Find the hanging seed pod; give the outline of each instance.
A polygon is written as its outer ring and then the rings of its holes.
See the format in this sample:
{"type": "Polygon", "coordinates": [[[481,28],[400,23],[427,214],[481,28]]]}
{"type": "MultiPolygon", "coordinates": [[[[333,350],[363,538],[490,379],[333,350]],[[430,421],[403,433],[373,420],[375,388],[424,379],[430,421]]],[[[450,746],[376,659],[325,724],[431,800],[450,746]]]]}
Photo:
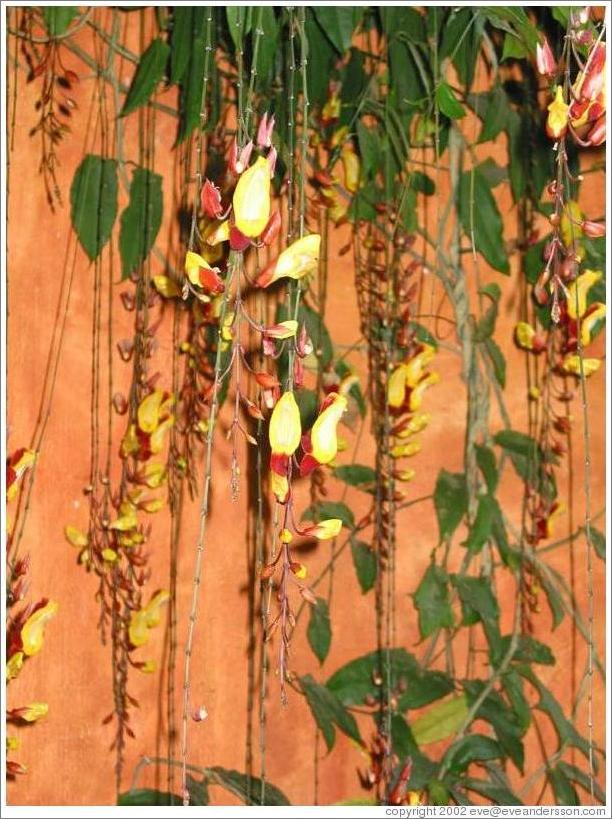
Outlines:
{"type": "Polygon", "coordinates": [[[130,312],[134,310],[135,306],[135,297],[133,293],[129,291],[123,291],[120,295],[121,300],[125,309],[130,312]]]}
{"type": "Polygon", "coordinates": [[[127,412],[128,408],[128,403],[126,397],[121,393],[116,393],[113,397],[113,406],[118,415],[123,415],[127,412]]]}
{"type": "Polygon", "coordinates": [[[132,339],[124,339],[117,343],[117,347],[119,354],[121,358],[124,362],[128,362],[131,358],[133,354],[134,348],[134,344],[132,339]]]}

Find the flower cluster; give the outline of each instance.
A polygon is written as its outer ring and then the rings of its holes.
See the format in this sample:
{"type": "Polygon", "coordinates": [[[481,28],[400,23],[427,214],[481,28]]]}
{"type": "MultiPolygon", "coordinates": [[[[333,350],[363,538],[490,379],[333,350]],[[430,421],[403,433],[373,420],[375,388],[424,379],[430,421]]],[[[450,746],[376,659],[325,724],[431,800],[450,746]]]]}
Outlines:
{"type": "MultiPolygon", "coordinates": [[[[28,589],[28,575],[30,567],[30,558],[26,557],[8,561],[7,593],[6,673],[7,682],[19,676],[26,662],[39,653],[43,646],[46,625],[58,612],[58,602],[44,598],[33,604],[29,603],[18,611],[13,610],[25,599],[28,589]]],[[[18,481],[33,464],[35,459],[35,453],[26,449],[20,449],[7,458],[7,501],[14,499],[17,493],[18,481]]],[[[43,702],[33,702],[28,705],[7,709],[7,720],[13,724],[32,723],[47,715],[48,705],[43,702]]],[[[7,772],[9,776],[26,773],[25,765],[10,758],[7,762],[7,772]]],[[[16,751],[20,746],[19,737],[7,734],[7,753],[16,751]]]]}
{"type": "MultiPolygon", "coordinates": [[[[393,442],[390,454],[396,460],[413,456],[421,450],[420,442],[414,437],[430,423],[430,414],[421,411],[424,394],[427,389],[439,381],[439,374],[434,371],[428,371],[427,367],[436,354],[435,348],[428,344],[422,343],[414,348],[413,352],[394,368],[389,378],[387,389],[387,402],[393,417],[393,425],[391,431],[393,442]]],[[[414,469],[395,469],[394,478],[400,481],[410,481],[414,476],[414,469]]]]}

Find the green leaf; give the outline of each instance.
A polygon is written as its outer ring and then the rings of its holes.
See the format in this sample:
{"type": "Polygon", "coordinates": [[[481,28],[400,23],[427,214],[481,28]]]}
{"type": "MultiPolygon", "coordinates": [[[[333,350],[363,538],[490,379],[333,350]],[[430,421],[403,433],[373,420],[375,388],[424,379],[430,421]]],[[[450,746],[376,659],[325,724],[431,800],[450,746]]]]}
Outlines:
{"type": "MultiPolygon", "coordinates": [[[[158,806],[183,805],[183,798],[176,794],[160,791],[153,789],[143,788],[139,789],[133,789],[118,795],[117,806],[158,806]]],[[[206,778],[197,780],[188,775],[187,784],[190,796],[190,804],[196,806],[204,806],[209,804],[206,778]]]]}
{"type": "Polygon", "coordinates": [[[337,466],[333,472],[334,477],[353,487],[361,488],[366,490],[372,487],[376,482],[376,471],[369,466],[357,464],[337,466]]]}
{"type": "Polygon", "coordinates": [[[170,48],[171,46],[171,58],[170,79],[173,85],[182,81],[189,64],[192,41],[193,23],[193,6],[172,6],[172,17],[173,21],[170,48]]]}
{"type": "Polygon", "coordinates": [[[411,724],[412,734],[420,749],[424,746],[453,736],[460,728],[468,714],[468,707],[465,695],[461,694],[445,700],[435,705],[411,724]]]}
{"type": "Polygon", "coordinates": [[[259,45],[257,65],[257,79],[260,84],[264,84],[269,81],[272,72],[274,68],[278,46],[278,37],[279,31],[273,7],[269,6],[262,6],[257,10],[261,11],[261,29],[263,32],[259,39],[259,45]]]}
{"type": "Polygon", "coordinates": [[[387,674],[387,669],[393,685],[398,685],[405,689],[398,701],[398,710],[403,711],[422,707],[444,696],[453,690],[452,680],[444,673],[436,671],[422,670],[414,656],[401,649],[381,652],[375,651],[354,660],[342,667],[329,678],[327,685],[345,705],[363,705],[368,699],[380,697],[380,687],[374,680],[387,674]]]}
{"type": "MultiPolygon", "coordinates": [[[[577,783],[588,793],[590,793],[591,781],[589,775],[573,765],[563,761],[559,761],[556,767],[563,772],[567,778],[577,783]]],[[[606,802],[605,793],[595,779],[592,784],[595,797],[602,803],[606,802]]]]}
{"type": "MultiPolygon", "coordinates": [[[[393,753],[402,761],[409,757],[415,758],[420,755],[420,751],[409,726],[405,719],[401,714],[393,713],[391,717],[391,736],[393,753]]],[[[378,718],[377,722],[380,722],[380,714],[375,714],[378,718]]]]}
{"type": "MultiPolygon", "coordinates": [[[[364,418],[367,413],[367,406],[360,384],[357,382],[351,385],[348,391],[348,395],[354,400],[361,417],[364,418]]],[[[353,369],[348,365],[344,359],[338,359],[333,367],[336,373],[342,379],[349,375],[353,374],[353,369]]]]}
{"type": "Polygon", "coordinates": [[[138,167],[134,170],[130,190],[129,204],[122,213],[119,243],[119,248],[122,265],[122,279],[126,278],[144,262],[154,243],[161,225],[163,205],[162,184],[162,177],[144,168],[138,167]]]}
{"type": "Polygon", "coordinates": [[[205,769],[210,780],[236,796],[246,805],[286,806],[291,804],[283,792],[266,780],[264,786],[264,797],[263,802],[259,801],[262,790],[262,782],[258,777],[246,775],[237,771],[216,766],[205,769]]]}
{"type": "MultiPolygon", "coordinates": [[[[540,698],[535,707],[548,715],[558,735],[560,749],[569,746],[575,747],[581,751],[588,760],[589,757],[589,742],[578,733],[572,722],[565,717],[562,707],[550,691],[533,672],[529,666],[522,666],[517,669],[536,689],[540,698]]],[[[597,772],[597,757],[593,756],[594,762],[597,772]]]]}
{"type": "Polygon", "coordinates": [[[437,350],[438,348],[438,344],[437,340],[430,332],[427,328],[415,321],[410,321],[408,325],[409,332],[414,333],[416,339],[431,346],[437,350]]]}
{"type": "Polygon", "coordinates": [[[377,559],[374,552],[366,542],[351,538],[351,551],[357,577],[362,593],[366,593],[374,587],[377,576],[377,559]]]}
{"type": "Polygon", "coordinates": [[[506,361],[501,350],[493,338],[487,338],[484,343],[484,347],[492,363],[495,377],[502,388],[504,388],[506,383],[506,361]]]}
{"type": "MultiPolygon", "coordinates": [[[[521,740],[523,729],[516,714],[508,706],[500,694],[496,691],[491,691],[481,704],[476,714],[476,718],[483,719],[491,724],[495,732],[498,741],[504,752],[514,763],[522,774],[524,762],[524,748],[521,740]]],[[[463,685],[470,707],[481,694],[485,686],[485,682],[481,680],[464,680],[463,685]]]]}
{"type": "Polygon", "coordinates": [[[302,516],[302,520],[306,520],[316,522],[330,518],[339,518],[347,529],[355,529],[355,522],[353,512],[346,504],[339,502],[321,501],[312,505],[305,510],[302,516]]]}
{"type": "Polygon", "coordinates": [[[453,534],[467,511],[467,489],[464,473],[450,473],[443,469],[439,473],[434,492],[434,503],[438,524],[440,541],[448,540],[453,534]]]}
{"type": "Polygon", "coordinates": [[[411,171],[409,178],[409,184],[412,189],[417,192],[429,196],[433,195],[436,189],[434,181],[426,174],[420,171],[411,171]]]}
{"type": "Polygon", "coordinates": [[[488,494],[479,496],[476,516],[472,525],[469,530],[468,538],[463,544],[472,554],[476,554],[480,553],[483,547],[488,541],[492,535],[493,521],[495,513],[495,500],[491,495],[488,494]]]}
{"type": "Polygon", "coordinates": [[[522,735],[526,732],[531,723],[531,708],[524,694],[523,678],[512,668],[503,674],[502,681],[504,691],[508,699],[517,718],[518,723],[521,729],[522,735]]]}
{"type": "Polygon", "coordinates": [[[355,18],[355,11],[357,10],[350,6],[314,6],[311,9],[321,27],[338,53],[342,56],[350,47],[354,28],[356,23],[355,18]]]}
{"type": "Polygon", "coordinates": [[[335,726],[352,739],[361,745],[362,741],[355,719],[345,708],[340,701],[329,688],[316,682],[310,674],[299,679],[301,686],[314,718],[324,737],[328,750],[332,750],[335,740],[335,726]]]}
{"type": "Polygon", "coordinates": [[[321,664],[323,663],[328,654],[331,643],[332,636],[329,609],[327,601],[321,597],[317,597],[315,605],[310,606],[310,618],[307,630],[307,637],[310,645],[315,655],[321,664]]]}
{"type": "Polygon", "coordinates": [[[228,28],[236,51],[243,46],[245,37],[251,29],[252,25],[252,8],[241,6],[227,6],[225,7],[228,28]]]}
{"type": "Polygon", "coordinates": [[[448,592],[448,576],[444,570],[432,563],[428,567],[416,591],[413,595],[414,604],[419,616],[419,631],[422,639],[427,637],[439,628],[451,628],[454,624],[454,620],[448,592]]]}
{"type": "Polygon", "coordinates": [[[509,429],[498,432],[494,437],[494,442],[507,452],[518,475],[524,480],[533,480],[540,466],[540,450],[536,441],[526,434],[509,429]]]}
{"type": "Polygon", "coordinates": [[[597,528],[590,526],[591,542],[594,549],[599,558],[605,561],[606,559],[606,539],[604,534],[600,532],[597,528]]]}
{"type": "Polygon", "coordinates": [[[75,173],[70,192],[72,225],[82,246],[90,260],[97,258],[105,244],[109,240],[117,213],[117,160],[103,158],[89,153],[84,158],[75,173]]]}
{"type": "Polygon", "coordinates": [[[182,805],[183,801],[182,797],[177,795],[152,789],[134,789],[118,795],[117,806],[157,806],[182,805]]]}
{"type": "Polygon", "coordinates": [[[436,102],[441,112],[451,119],[458,119],[464,117],[466,112],[462,105],[458,101],[452,89],[446,82],[442,81],[437,87],[435,95],[436,102]]]}
{"type": "Polygon", "coordinates": [[[514,201],[518,202],[524,194],[527,184],[528,168],[530,152],[528,148],[529,144],[529,123],[526,117],[522,117],[514,110],[508,109],[506,113],[506,132],[508,137],[509,179],[514,201]]]}
{"type": "Polygon", "coordinates": [[[358,142],[362,163],[362,171],[364,178],[368,179],[375,176],[378,172],[380,165],[380,157],[381,153],[379,136],[376,128],[366,127],[360,120],[357,124],[357,134],[358,142]]]}
{"type": "Polygon", "coordinates": [[[467,778],[461,781],[464,788],[479,794],[490,800],[495,804],[502,805],[523,805],[522,801],[509,789],[501,785],[485,780],[471,778],[467,778]]]}
{"type": "Polygon", "coordinates": [[[457,589],[462,605],[464,621],[473,623],[479,620],[484,623],[490,622],[497,623],[500,613],[498,603],[491,586],[491,581],[484,577],[475,577],[458,574],[449,575],[453,586],[457,589]]]}
{"type": "Polygon", "coordinates": [[[473,95],[472,98],[476,98],[474,109],[484,122],[478,140],[479,143],[495,139],[507,126],[509,107],[509,103],[507,95],[501,85],[496,85],[493,90],[485,94],[473,95]],[[484,111],[481,107],[484,101],[484,111]]]}
{"type": "Polygon", "coordinates": [[[553,578],[546,572],[542,572],[538,574],[538,578],[543,588],[546,595],[548,604],[553,618],[553,631],[563,621],[565,614],[565,610],[563,604],[562,597],[553,578]]]}
{"type": "Polygon", "coordinates": [[[566,806],[576,806],[581,804],[575,789],[566,775],[563,769],[557,766],[549,769],[547,773],[548,779],[553,789],[556,804],[566,806]]]}
{"type": "Polygon", "coordinates": [[[485,445],[477,445],[475,447],[476,458],[477,464],[484,478],[489,493],[493,494],[496,490],[499,478],[495,455],[492,449],[485,445]]]}
{"type": "Polygon", "coordinates": [[[43,17],[48,35],[52,38],[63,35],[68,29],[71,23],[78,13],[78,8],[71,6],[43,6],[42,11],[43,17]]]}
{"type": "Polygon", "coordinates": [[[309,429],[314,423],[318,414],[318,408],[319,402],[315,390],[303,389],[295,391],[295,397],[299,410],[302,429],[309,429]]]}
{"type": "Polygon", "coordinates": [[[508,32],[504,38],[504,42],[502,56],[500,62],[504,62],[507,59],[516,59],[521,60],[528,56],[528,50],[519,38],[508,32]]]}
{"type": "Polygon", "coordinates": [[[180,117],[177,141],[179,143],[186,139],[200,123],[200,112],[202,95],[205,58],[205,26],[209,25],[206,21],[206,9],[202,6],[192,7],[191,26],[191,37],[189,51],[189,60],[187,68],[182,68],[180,95],[180,117]]]}
{"type": "Polygon", "coordinates": [[[119,116],[125,116],[147,102],[158,84],[163,78],[170,53],[170,48],[167,43],[159,38],[155,38],[142,55],[119,116]]]}
{"type": "Polygon", "coordinates": [[[510,271],[505,245],[502,219],[490,186],[484,174],[477,167],[469,171],[462,173],[460,178],[457,204],[460,222],[466,235],[473,240],[475,248],[496,271],[509,275],[510,271]]]}
{"type": "Polygon", "coordinates": [[[472,762],[502,758],[502,750],[496,741],[486,736],[478,734],[470,734],[451,746],[444,757],[444,761],[451,772],[458,775],[464,772],[472,762]]]}
{"type": "Polygon", "coordinates": [[[480,42],[482,35],[482,22],[480,18],[478,9],[466,7],[452,10],[443,28],[439,57],[440,61],[450,56],[457,71],[461,85],[467,88],[471,86],[474,78],[476,61],[480,51],[480,42]]]}

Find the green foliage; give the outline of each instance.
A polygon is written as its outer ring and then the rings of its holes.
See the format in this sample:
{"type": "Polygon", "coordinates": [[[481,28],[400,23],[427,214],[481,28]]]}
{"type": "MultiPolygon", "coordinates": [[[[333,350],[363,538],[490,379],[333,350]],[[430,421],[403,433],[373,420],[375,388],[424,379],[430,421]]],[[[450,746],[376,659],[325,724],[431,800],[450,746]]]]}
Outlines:
{"type": "Polygon", "coordinates": [[[366,593],[374,587],[378,572],[377,559],[375,554],[368,544],[355,538],[351,538],[351,549],[353,561],[357,577],[362,593],[366,593]]]}
{"type": "Polygon", "coordinates": [[[162,177],[144,168],[136,167],[133,173],[130,189],[128,205],[122,213],[120,221],[119,249],[121,259],[122,279],[126,278],[144,262],[154,243],[161,225],[163,206],[162,177]]]}
{"type": "Polygon", "coordinates": [[[457,732],[465,720],[468,714],[468,704],[465,696],[461,694],[450,698],[438,703],[413,722],[411,726],[414,739],[420,747],[449,738],[457,732]]]}
{"type": "Polygon", "coordinates": [[[170,52],[170,46],[162,39],[156,38],[151,43],[142,56],[125,100],[120,116],[125,116],[149,101],[151,95],[164,75],[170,52]]]}
{"type": "Polygon", "coordinates": [[[502,218],[491,190],[491,185],[480,167],[476,167],[463,173],[460,178],[457,200],[458,213],[464,232],[473,243],[475,248],[494,269],[509,276],[510,270],[505,244],[502,218]]]}
{"type": "Polygon", "coordinates": [[[464,475],[460,473],[450,473],[443,469],[438,476],[434,492],[434,503],[438,524],[440,541],[445,541],[451,537],[467,511],[467,489],[464,475]]]}
{"type": "Polygon", "coordinates": [[[327,601],[321,597],[317,597],[315,604],[310,607],[310,618],[307,630],[307,637],[310,645],[315,655],[321,664],[323,663],[328,654],[331,643],[332,636],[329,609],[327,601]]]}
{"type": "Polygon", "coordinates": [[[376,482],[376,474],[375,470],[368,466],[357,464],[337,466],[333,472],[334,476],[345,483],[350,486],[367,490],[371,488],[376,482]]]}
{"type": "Polygon", "coordinates": [[[110,237],[117,213],[117,162],[113,159],[106,159],[89,153],[82,161],[74,175],[70,193],[72,225],[83,248],[92,262],[97,258],[110,237]]]}
{"type": "Polygon", "coordinates": [[[53,38],[63,35],[67,32],[71,23],[78,14],[78,8],[73,6],[44,6],[42,10],[44,22],[49,36],[53,38]]]}
{"type": "Polygon", "coordinates": [[[449,597],[448,586],[448,576],[442,568],[432,563],[427,569],[413,597],[415,606],[419,615],[419,631],[422,638],[426,638],[439,628],[451,628],[454,624],[454,619],[449,597]]]}
{"type": "Polygon", "coordinates": [[[356,721],[330,689],[316,682],[311,675],[306,675],[299,680],[302,689],[317,725],[322,733],[328,749],[332,749],[335,742],[335,731],[336,727],[357,743],[362,744],[362,742],[356,721]]]}

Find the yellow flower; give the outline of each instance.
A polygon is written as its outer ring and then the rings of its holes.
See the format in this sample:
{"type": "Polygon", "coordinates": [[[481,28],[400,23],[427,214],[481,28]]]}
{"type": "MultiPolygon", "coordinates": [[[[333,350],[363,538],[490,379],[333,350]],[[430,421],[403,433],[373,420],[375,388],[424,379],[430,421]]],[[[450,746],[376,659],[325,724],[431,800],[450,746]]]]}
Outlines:
{"type": "Polygon", "coordinates": [[[426,366],[435,356],[435,348],[424,343],[421,350],[405,364],[405,376],[407,386],[412,388],[416,386],[420,380],[426,366]]]}
{"type": "Polygon", "coordinates": [[[153,277],[153,284],[159,293],[166,298],[173,298],[181,295],[181,290],[175,281],[166,275],[157,275],[153,277]]]}
{"type": "Polygon", "coordinates": [[[546,125],[546,130],[549,137],[556,140],[564,136],[567,129],[569,107],[565,102],[563,98],[563,88],[559,84],[556,88],[555,98],[548,106],[548,115],[546,125]]]}
{"type": "Polygon", "coordinates": [[[417,386],[410,392],[409,407],[410,411],[414,412],[420,408],[422,403],[424,393],[427,388],[439,382],[440,378],[439,374],[436,372],[431,372],[417,384],[417,386]]]}
{"type": "Polygon", "coordinates": [[[136,528],[138,521],[134,507],[129,504],[122,504],[120,511],[121,513],[117,520],[113,521],[109,526],[109,529],[124,532],[136,528]]]}
{"type": "Polygon", "coordinates": [[[417,413],[407,422],[402,422],[401,429],[400,431],[396,433],[396,437],[400,439],[406,438],[419,432],[426,428],[429,424],[432,416],[428,413],[417,413]]]}
{"type": "Polygon", "coordinates": [[[157,665],[154,660],[147,660],[139,667],[141,672],[149,674],[156,672],[157,665]]]}
{"type": "Polygon", "coordinates": [[[582,317],[585,313],[587,309],[587,296],[591,287],[602,278],[602,271],[587,269],[568,286],[567,305],[567,311],[570,318],[575,320],[578,316],[582,317]]]}
{"type": "Polygon", "coordinates": [[[118,559],[118,555],[116,551],[110,548],[106,548],[102,550],[102,556],[103,560],[109,563],[114,563],[118,559]]]}
{"type": "Polygon", "coordinates": [[[418,453],[421,449],[421,444],[417,441],[413,441],[408,443],[395,445],[391,450],[390,453],[393,458],[410,457],[418,453]]]}
{"type": "Polygon", "coordinates": [[[395,479],[402,482],[407,482],[412,481],[416,474],[415,469],[407,469],[399,472],[394,475],[395,479]]]}
{"type": "Polygon", "coordinates": [[[298,322],[295,320],[286,320],[278,323],[278,324],[269,326],[265,328],[264,334],[270,338],[278,339],[280,340],[290,338],[295,336],[298,328],[298,322]]]}
{"type": "Polygon", "coordinates": [[[120,452],[122,458],[125,458],[139,451],[140,445],[137,435],[136,426],[135,424],[130,424],[122,441],[120,452]]]}
{"type": "Polygon", "coordinates": [[[318,463],[323,465],[331,462],[338,452],[337,425],[347,406],[347,401],[346,397],[337,393],[331,393],[326,400],[326,405],[313,425],[310,436],[311,448],[311,454],[318,463]]]}
{"type": "Polygon", "coordinates": [[[16,678],[23,667],[24,657],[24,651],[18,651],[10,657],[6,664],[6,676],[8,680],[16,678]]]}
{"type": "Polygon", "coordinates": [[[157,454],[162,451],[165,436],[172,426],[174,426],[175,420],[174,416],[170,416],[160,424],[157,428],[151,435],[149,442],[150,449],[153,454],[157,454]]]}
{"type": "Polygon", "coordinates": [[[34,702],[22,708],[18,709],[19,713],[19,718],[27,722],[34,722],[48,714],[48,704],[41,702],[34,702]]]}
{"type": "Polygon", "coordinates": [[[342,527],[342,519],[330,518],[308,527],[302,531],[302,534],[309,537],[315,537],[320,540],[328,540],[337,537],[342,527]]]}
{"type": "MultiPolygon", "coordinates": [[[[564,372],[581,377],[581,372],[580,357],[574,353],[564,358],[561,365],[564,372]]],[[[588,377],[599,370],[601,363],[600,359],[590,358],[582,358],[582,369],[585,377],[588,377]]]]}
{"type": "Polygon", "coordinates": [[[273,410],[269,426],[269,440],[273,455],[281,455],[292,456],[298,447],[301,439],[301,423],[299,409],[292,391],[287,391],[280,397],[273,410]]]}
{"type": "Polygon", "coordinates": [[[351,193],[356,192],[359,186],[360,174],[360,160],[350,143],[345,143],[341,151],[341,157],[344,170],[344,181],[346,189],[351,193]]]}
{"type": "Polygon", "coordinates": [[[55,616],[58,610],[58,603],[55,601],[48,601],[45,605],[35,611],[26,621],[21,630],[21,636],[23,653],[27,656],[32,656],[38,653],[42,647],[44,638],[44,631],[47,622],[55,616]]]}
{"type": "Polygon", "coordinates": [[[8,487],[6,493],[7,501],[11,501],[16,497],[19,487],[19,480],[26,471],[32,467],[36,459],[37,455],[35,451],[27,449],[22,449],[11,458],[9,460],[9,473],[12,473],[12,480],[7,478],[7,483],[8,487]],[[18,458],[14,463],[10,463],[17,454],[19,454],[18,458]]]}
{"type": "Polygon", "coordinates": [[[19,738],[14,736],[6,736],[6,749],[7,753],[18,750],[21,744],[19,738]]]}
{"type": "Polygon", "coordinates": [[[392,373],[389,379],[387,393],[387,397],[388,405],[393,408],[398,408],[402,406],[404,402],[406,393],[406,365],[400,363],[392,373]]]}
{"type": "Polygon", "coordinates": [[[130,643],[135,647],[139,647],[147,643],[149,638],[149,630],[159,624],[161,615],[160,612],[161,606],[168,602],[170,596],[168,591],[163,590],[156,593],[145,607],[137,611],[132,613],[129,628],[129,635],[130,643]]]}
{"type": "Polygon", "coordinates": [[[88,537],[78,529],[70,525],[67,525],[64,530],[66,538],[71,545],[80,548],[84,547],[88,545],[88,537]]]}
{"type": "Polygon", "coordinates": [[[574,200],[568,200],[563,209],[561,215],[559,227],[563,244],[567,249],[571,249],[581,260],[584,250],[581,240],[583,236],[583,231],[581,225],[584,219],[584,214],[578,203],[574,200]]]}
{"type": "Polygon", "coordinates": [[[270,474],[271,489],[276,498],[279,503],[285,503],[289,493],[289,487],[286,475],[281,475],[271,469],[270,474]]]}
{"type": "Polygon", "coordinates": [[[162,463],[150,462],[146,464],[144,472],[144,483],[150,488],[157,488],[165,481],[166,475],[166,471],[165,467],[162,463]]]}
{"type": "Polygon", "coordinates": [[[205,237],[206,244],[210,246],[216,246],[216,245],[229,240],[230,232],[230,224],[228,219],[218,225],[212,224],[206,232],[205,237]]]}
{"type": "Polygon", "coordinates": [[[587,314],[582,319],[580,325],[581,339],[581,343],[583,347],[591,343],[593,335],[597,326],[605,319],[606,313],[606,305],[599,302],[592,304],[587,314]]]}
{"type": "Polygon", "coordinates": [[[280,279],[287,277],[297,280],[317,269],[319,259],[321,236],[315,233],[301,238],[289,245],[278,257],[276,261],[267,266],[257,279],[257,286],[266,287],[280,279]]]}
{"type": "Polygon", "coordinates": [[[253,165],[241,174],[236,187],[233,198],[233,207],[236,227],[245,236],[251,238],[259,236],[265,228],[270,216],[270,167],[266,158],[260,156],[253,165]]]}

